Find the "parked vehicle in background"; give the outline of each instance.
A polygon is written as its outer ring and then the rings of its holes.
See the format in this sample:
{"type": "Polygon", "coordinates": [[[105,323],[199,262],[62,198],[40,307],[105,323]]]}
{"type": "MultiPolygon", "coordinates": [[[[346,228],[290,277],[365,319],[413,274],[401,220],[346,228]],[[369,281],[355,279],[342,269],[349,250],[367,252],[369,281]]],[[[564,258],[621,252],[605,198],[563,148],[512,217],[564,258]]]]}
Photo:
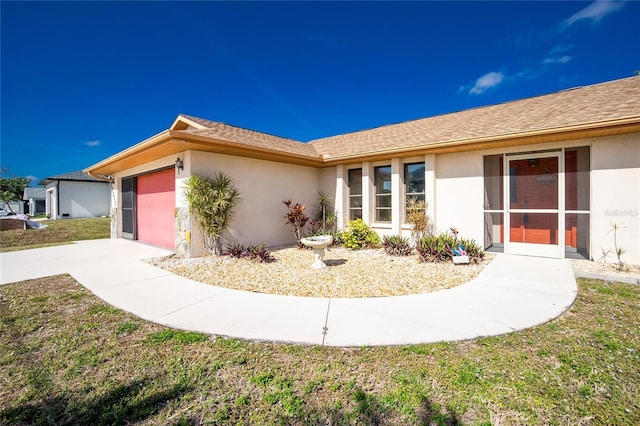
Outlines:
{"type": "Polygon", "coordinates": [[[16,213],[4,208],[5,207],[0,207],[0,217],[4,216],[8,216],[15,215],[16,213]]]}

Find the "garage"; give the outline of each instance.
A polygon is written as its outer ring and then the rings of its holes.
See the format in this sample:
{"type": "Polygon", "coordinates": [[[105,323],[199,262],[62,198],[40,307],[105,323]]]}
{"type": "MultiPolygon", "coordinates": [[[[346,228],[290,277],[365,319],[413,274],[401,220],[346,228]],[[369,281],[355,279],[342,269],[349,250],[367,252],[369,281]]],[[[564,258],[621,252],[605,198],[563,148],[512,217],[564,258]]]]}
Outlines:
{"type": "Polygon", "coordinates": [[[171,249],[175,249],[175,173],[174,168],[168,169],[143,175],[137,176],[137,190],[135,214],[137,229],[137,237],[139,241],[171,249]]]}

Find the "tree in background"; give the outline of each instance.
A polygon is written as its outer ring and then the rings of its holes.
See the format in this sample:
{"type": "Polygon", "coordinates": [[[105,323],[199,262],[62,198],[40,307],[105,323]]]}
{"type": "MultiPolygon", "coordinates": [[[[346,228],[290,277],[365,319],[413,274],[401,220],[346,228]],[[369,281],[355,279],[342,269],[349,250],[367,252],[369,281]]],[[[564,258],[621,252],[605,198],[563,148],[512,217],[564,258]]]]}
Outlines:
{"type": "Polygon", "coordinates": [[[221,255],[223,251],[222,234],[228,227],[232,219],[234,207],[241,201],[239,190],[235,187],[231,178],[223,173],[218,173],[212,178],[196,175],[190,176],[186,182],[186,189],[184,193],[191,211],[197,222],[202,232],[205,248],[214,255],[221,255]]]}
{"type": "Polygon", "coordinates": [[[10,173],[8,167],[2,167],[0,170],[0,200],[6,204],[11,212],[13,211],[10,205],[10,201],[20,201],[23,197],[24,189],[29,185],[30,181],[28,178],[20,177],[16,177],[10,173]]]}

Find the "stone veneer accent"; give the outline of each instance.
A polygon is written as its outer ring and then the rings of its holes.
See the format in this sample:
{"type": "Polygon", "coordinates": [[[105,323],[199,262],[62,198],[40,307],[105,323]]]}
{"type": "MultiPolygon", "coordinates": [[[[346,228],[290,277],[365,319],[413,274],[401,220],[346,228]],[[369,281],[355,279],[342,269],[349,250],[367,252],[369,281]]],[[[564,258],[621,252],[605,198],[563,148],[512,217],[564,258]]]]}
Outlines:
{"type": "Polygon", "coordinates": [[[115,207],[111,207],[110,210],[110,237],[113,238],[118,238],[118,229],[117,214],[117,210],[119,210],[115,207]]]}
{"type": "Polygon", "coordinates": [[[179,257],[191,258],[191,217],[188,208],[183,208],[179,207],[175,209],[175,254],[179,257]]]}

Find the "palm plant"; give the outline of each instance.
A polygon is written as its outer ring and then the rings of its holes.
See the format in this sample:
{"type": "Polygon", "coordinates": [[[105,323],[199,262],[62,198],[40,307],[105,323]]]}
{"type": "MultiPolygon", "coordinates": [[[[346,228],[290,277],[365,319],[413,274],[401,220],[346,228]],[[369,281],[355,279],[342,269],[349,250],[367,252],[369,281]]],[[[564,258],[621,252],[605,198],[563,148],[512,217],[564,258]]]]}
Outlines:
{"type": "Polygon", "coordinates": [[[335,210],[331,207],[330,203],[330,199],[328,195],[325,191],[317,191],[317,205],[316,209],[315,220],[320,226],[321,233],[325,233],[328,231],[333,231],[335,228],[337,217],[335,210]]]}
{"type": "Polygon", "coordinates": [[[422,200],[418,200],[414,198],[410,198],[407,203],[407,212],[406,221],[412,224],[412,237],[415,243],[428,235],[429,223],[429,219],[426,213],[427,206],[427,202],[422,200]]]}
{"type": "Polygon", "coordinates": [[[218,173],[211,178],[198,175],[191,175],[186,182],[186,189],[184,193],[192,214],[195,218],[202,233],[205,247],[211,254],[222,255],[223,249],[222,234],[228,227],[232,219],[234,207],[241,201],[239,190],[235,187],[231,178],[223,173],[218,173]]]}

